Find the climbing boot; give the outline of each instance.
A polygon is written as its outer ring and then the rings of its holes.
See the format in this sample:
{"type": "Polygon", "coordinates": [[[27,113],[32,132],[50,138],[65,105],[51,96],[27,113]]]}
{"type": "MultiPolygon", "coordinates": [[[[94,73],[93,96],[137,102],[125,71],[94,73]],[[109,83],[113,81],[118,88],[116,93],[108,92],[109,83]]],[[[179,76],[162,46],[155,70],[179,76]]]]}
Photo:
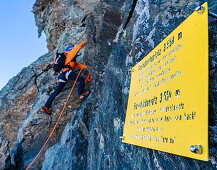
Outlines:
{"type": "Polygon", "coordinates": [[[48,107],[45,106],[41,108],[41,111],[50,115],[51,115],[51,113],[48,108],[48,107]]]}
{"type": "Polygon", "coordinates": [[[84,93],[79,97],[82,102],[84,100],[89,96],[90,92],[90,91],[87,91],[84,93]]]}

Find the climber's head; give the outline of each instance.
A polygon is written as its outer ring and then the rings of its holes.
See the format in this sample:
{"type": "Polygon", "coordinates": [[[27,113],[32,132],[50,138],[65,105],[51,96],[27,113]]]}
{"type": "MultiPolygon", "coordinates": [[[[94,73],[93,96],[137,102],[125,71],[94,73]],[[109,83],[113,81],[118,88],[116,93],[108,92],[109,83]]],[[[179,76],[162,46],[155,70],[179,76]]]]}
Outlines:
{"type": "Polygon", "coordinates": [[[71,45],[69,46],[68,46],[65,48],[65,52],[72,50],[74,47],[75,46],[71,45]]]}

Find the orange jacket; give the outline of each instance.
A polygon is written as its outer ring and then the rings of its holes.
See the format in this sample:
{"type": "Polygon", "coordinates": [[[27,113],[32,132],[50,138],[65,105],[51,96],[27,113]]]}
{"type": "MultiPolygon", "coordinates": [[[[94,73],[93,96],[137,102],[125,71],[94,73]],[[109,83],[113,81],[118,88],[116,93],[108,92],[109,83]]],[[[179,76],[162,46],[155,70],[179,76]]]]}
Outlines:
{"type": "MultiPolygon", "coordinates": [[[[76,55],[79,51],[86,43],[86,41],[84,41],[82,42],[71,50],[67,52],[65,52],[66,56],[65,65],[69,65],[72,69],[75,67],[77,67],[83,69],[87,69],[87,66],[82,64],[79,64],[79,63],[75,61],[76,62],[71,61],[75,58],[76,55]]],[[[63,71],[64,72],[70,69],[67,68],[64,68],[63,71]]]]}

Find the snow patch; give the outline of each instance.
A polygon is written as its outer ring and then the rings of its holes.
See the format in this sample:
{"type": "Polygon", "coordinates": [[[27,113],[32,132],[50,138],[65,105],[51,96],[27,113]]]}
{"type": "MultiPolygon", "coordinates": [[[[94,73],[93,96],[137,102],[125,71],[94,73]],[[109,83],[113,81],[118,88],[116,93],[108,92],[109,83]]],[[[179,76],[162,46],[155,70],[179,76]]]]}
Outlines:
{"type": "Polygon", "coordinates": [[[117,43],[121,33],[122,33],[123,29],[123,25],[121,25],[118,30],[117,35],[116,33],[116,37],[113,41],[113,42],[117,43]]]}
{"type": "Polygon", "coordinates": [[[163,170],[162,166],[161,168],[158,161],[155,157],[154,159],[154,162],[156,166],[157,169],[159,170],[163,170]]]}
{"type": "Polygon", "coordinates": [[[131,56],[132,50],[128,56],[127,54],[126,61],[126,66],[130,64],[133,64],[133,57],[131,56]]]}
{"type": "Polygon", "coordinates": [[[152,37],[155,32],[155,27],[149,34],[147,38],[146,37],[146,41],[148,41],[148,45],[150,45],[153,49],[154,47],[154,39],[153,41],[152,37]]]}
{"type": "Polygon", "coordinates": [[[115,120],[114,118],[114,128],[116,132],[119,130],[121,125],[120,124],[120,119],[116,118],[115,120]]]}
{"type": "Polygon", "coordinates": [[[149,25],[147,25],[147,21],[150,19],[150,15],[149,8],[150,8],[149,1],[143,0],[138,0],[137,4],[135,8],[136,12],[138,16],[136,23],[134,24],[133,33],[133,42],[135,42],[139,41],[141,36],[139,35],[144,32],[147,27],[149,27],[149,25]]]}
{"type": "Polygon", "coordinates": [[[125,87],[122,91],[123,94],[129,94],[129,88],[127,87],[125,87]]]}
{"type": "Polygon", "coordinates": [[[102,134],[100,134],[100,144],[99,142],[100,149],[104,150],[104,147],[105,143],[104,138],[102,134]]]}

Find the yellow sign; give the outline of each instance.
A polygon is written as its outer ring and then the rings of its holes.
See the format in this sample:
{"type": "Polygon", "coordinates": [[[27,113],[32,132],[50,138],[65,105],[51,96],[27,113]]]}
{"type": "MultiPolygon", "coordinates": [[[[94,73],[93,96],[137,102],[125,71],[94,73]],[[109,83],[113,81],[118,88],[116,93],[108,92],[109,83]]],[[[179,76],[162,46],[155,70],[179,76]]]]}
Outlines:
{"type": "Polygon", "coordinates": [[[191,15],[150,53],[132,69],[130,92],[122,142],[158,150],[197,159],[201,160],[208,161],[208,73],[208,12],[207,2],[203,6],[205,10],[196,11],[191,15]]]}

